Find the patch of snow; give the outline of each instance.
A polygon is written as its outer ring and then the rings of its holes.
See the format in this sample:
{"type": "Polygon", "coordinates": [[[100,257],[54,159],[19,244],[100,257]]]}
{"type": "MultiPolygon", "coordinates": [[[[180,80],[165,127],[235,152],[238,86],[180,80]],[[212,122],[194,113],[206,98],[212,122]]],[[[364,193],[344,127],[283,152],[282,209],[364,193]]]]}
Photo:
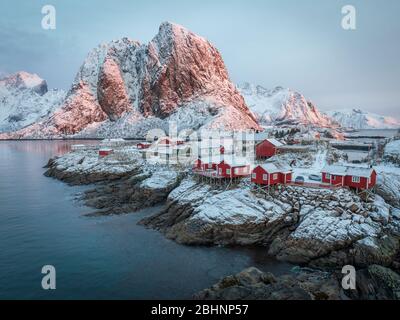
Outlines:
{"type": "Polygon", "coordinates": [[[385,148],[384,152],[386,156],[400,156],[400,140],[396,140],[389,142],[385,147],[385,148]]]}
{"type": "Polygon", "coordinates": [[[157,171],[153,173],[151,177],[144,180],[140,185],[141,188],[146,189],[165,189],[176,183],[178,176],[177,172],[173,171],[157,171]]]}

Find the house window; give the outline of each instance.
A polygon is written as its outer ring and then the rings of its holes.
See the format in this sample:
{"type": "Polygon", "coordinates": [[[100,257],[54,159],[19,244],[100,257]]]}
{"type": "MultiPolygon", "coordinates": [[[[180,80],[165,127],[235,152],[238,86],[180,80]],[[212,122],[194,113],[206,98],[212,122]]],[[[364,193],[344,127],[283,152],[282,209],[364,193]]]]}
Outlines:
{"type": "Polygon", "coordinates": [[[274,173],[276,174],[273,174],[273,180],[279,179],[278,178],[278,174],[274,173]]]}
{"type": "Polygon", "coordinates": [[[257,174],[256,173],[252,173],[252,178],[255,179],[257,178],[257,174]]]}
{"type": "Polygon", "coordinates": [[[219,175],[222,175],[222,169],[220,167],[218,173],[219,171],[219,175]]]}
{"type": "Polygon", "coordinates": [[[263,180],[267,181],[268,179],[268,174],[263,174],[263,180]]]}
{"type": "Polygon", "coordinates": [[[352,178],[352,182],[355,183],[360,183],[360,177],[353,176],[352,178]]]}
{"type": "Polygon", "coordinates": [[[331,177],[333,181],[335,179],[335,175],[333,175],[331,177]]]}
{"type": "Polygon", "coordinates": [[[326,179],[331,179],[331,175],[328,173],[326,173],[325,176],[326,179]]]}
{"type": "Polygon", "coordinates": [[[231,169],[226,169],[226,174],[229,175],[231,174],[231,169]]]}

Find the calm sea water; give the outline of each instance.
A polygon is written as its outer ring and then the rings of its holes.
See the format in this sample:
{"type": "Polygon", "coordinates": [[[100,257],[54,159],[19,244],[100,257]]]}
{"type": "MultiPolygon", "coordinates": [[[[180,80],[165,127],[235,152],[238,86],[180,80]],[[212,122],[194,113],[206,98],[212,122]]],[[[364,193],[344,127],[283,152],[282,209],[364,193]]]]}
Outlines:
{"type": "Polygon", "coordinates": [[[292,266],[269,259],[264,249],[207,248],[182,246],[166,239],[159,233],[136,225],[139,219],[155,212],[158,208],[146,209],[139,213],[120,216],[88,218],[84,214],[93,211],[74,200],[77,193],[83,191],[84,187],[71,187],[61,182],[43,176],[43,166],[51,156],[67,152],[73,142],[49,141],[28,142],[0,142],[0,299],[151,299],[190,298],[192,294],[211,285],[224,276],[238,272],[250,265],[279,274],[288,272],[292,266]],[[41,288],[41,268],[45,265],[54,265],[57,272],[57,290],[46,291],[41,288]]]}

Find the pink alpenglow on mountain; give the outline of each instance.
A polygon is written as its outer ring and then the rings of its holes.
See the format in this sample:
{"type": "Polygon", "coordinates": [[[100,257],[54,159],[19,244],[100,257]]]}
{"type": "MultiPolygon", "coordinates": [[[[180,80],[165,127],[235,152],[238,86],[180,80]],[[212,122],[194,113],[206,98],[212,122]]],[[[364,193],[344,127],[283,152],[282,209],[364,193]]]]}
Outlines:
{"type": "Polygon", "coordinates": [[[229,78],[227,71],[219,51],[205,39],[178,25],[167,22],[162,24],[156,37],[148,44],[144,45],[126,38],[101,45],[90,52],[81,67],[62,107],[46,119],[13,133],[0,135],[0,138],[52,138],[69,136],[80,137],[143,137],[152,128],[168,129],[168,120],[176,121],[179,130],[190,129],[215,128],[240,131],[260,128],[255,118],[248,108],[243,98],[229,78]]]}
{"type": "Polygon", "coordinates": [[[319,111],[315,105],[298,92],[280,87],[277,87],[272,90],[265,89],[264,87],[246,83],[238,87],[247,104],[259,122],[266,125],[277,124],[275,125],[285,124],[304,125],[320,127],[337,127],[338,125],[334,120],[319,111]]]}
{"type": "Polygon", "coordinates": [[[99,78],[97,93],[99,103],[102,109],[113,122],[127,112],[132,111],[132,106],[129,100],[129,97],[126,91],[125,85],[117,62],[110,58],[106,58],[103,65],[99,78]]]}

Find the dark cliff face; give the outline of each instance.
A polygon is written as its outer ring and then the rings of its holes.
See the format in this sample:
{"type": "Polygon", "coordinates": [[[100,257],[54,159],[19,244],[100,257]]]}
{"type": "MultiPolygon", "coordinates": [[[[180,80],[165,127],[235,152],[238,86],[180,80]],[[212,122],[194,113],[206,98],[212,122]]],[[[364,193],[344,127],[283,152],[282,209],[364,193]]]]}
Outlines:
{"type": "Polygon", "coordinates": [[[42,83],[37,86],[33,88],[33,92],[34,91],[40,95],[42,96],[48,92],[48,89],[47,82],[44,80],[42,83]]]}
{"type": "Polygon", "coordinates": [[[158,34],[147,47],[147,57],[146,72],[142,84],[140,109],[143,113],[155,115],[159,117],[166,117],[181,104],[192,99],[203,96],[212,96],[223,103],[231,105],[242,112],[249,112],[243,99],[237,91],[234,85],[230,82],[229,77],[222,58],[218,50],[202,37],[196,35],[182,27],[169,23],[162,23],[158,34]]]}

